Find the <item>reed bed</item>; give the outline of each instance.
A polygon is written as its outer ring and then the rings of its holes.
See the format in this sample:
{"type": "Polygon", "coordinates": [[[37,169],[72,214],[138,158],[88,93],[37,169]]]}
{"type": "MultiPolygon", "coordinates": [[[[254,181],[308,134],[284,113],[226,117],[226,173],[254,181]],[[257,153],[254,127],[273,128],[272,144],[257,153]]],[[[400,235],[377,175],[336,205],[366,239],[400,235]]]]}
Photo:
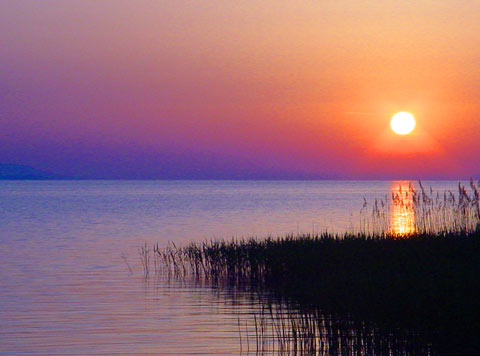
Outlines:
{"type": "Polygon", "coordinates": [[[173,242],[161,249],[158,244],[149,249],[147,244],[138,249],[145,274],[149,274],[153,263],[153,269],[157,272],[181,275],[191,274],[210,279],[226,278],[242,281],[248,279],[261,280],[266,276],[281,272],[286,274],[291,269],[283,270],[287,266],[288,258],[297,249],[304,260],[306,250],[313,249],[320,252],[334,246],[339,246],[347,252],[349,246],[357,247],[368,240],[370,245],[387,246],[394,240],[407,239],[417,242],[443,238],[447,240],[478,236],[480,229],[480,181],[476,183],[471,179],[469,190],[459,182],[457,192],[448,191],[436,192],[431,188],[426,189],[419,180],[420,189],[416,189],[410,184],[406,187],[402,187],[381,199],[375,199],[370,210],[370,204],[365,199],[360,214],[360,222],[358,231],[341,234],[323,233],[314,234],[292,235],[275,238],[269,237],[261,239],[255,238],[205,241],[200,243],[193,242],[183,247],[177,247],[173,242]],[[395,228],[395,220],[400,220],[401,229],[395,228]]]}
{"type": "Polygon", "coordinates": [[[474,353],[480,351],[480,340],[476,330],[480,330],[480,231],[479,184],[471,180],[469,188],[459,184],[457,192],[436,192],[432,189],[425,189],[420,181],[418,190],[411,186],[401,187],[389,196],[376,200],[371,207],[365,200],[361,214],[360,229],[356,232],[341,234],[322,233],[318,234],[290,235],[278,238],[215,240],[178,247],[173,244],[161,249],[157,244],[150,251],[146,246],[141,249],[142,263],[147,274],[151,270],[148,266],[153,259],[155,272],[180,277],[191,276],[214,283],[227,283],[232,286],[250,286],[276,295],[280,304],[287,300],[293,300],[304,309],[303,313],[277,314],[271,311],[269,320],[265,314],[254,321],[257,327],[256,340],[262,345],[269,345],[290,355],[313,354],[340,354],[345,345],[328,344],[322,337],[325,333],[325,315],[339,314],[352,316],[353,320],[372,320],[384,330],[414,330],[419,335],[426,335],[432,346],[432,353],[474,353]],[[268,341],[258,330],[273,330],[268,341]],[[400,219],[400,227],[392,224],[395,217],[400,219]]]}

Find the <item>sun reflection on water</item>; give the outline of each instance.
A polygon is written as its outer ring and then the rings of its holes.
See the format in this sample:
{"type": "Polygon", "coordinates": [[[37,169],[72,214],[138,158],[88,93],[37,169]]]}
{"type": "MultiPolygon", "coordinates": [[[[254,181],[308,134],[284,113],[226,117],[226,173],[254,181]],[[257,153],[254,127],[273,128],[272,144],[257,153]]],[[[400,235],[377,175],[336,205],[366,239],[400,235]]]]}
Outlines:
{"type": "Polygon", "coordinates": [[[392,198],[390,225],[391,231],[394,235],[407,236],[415,232],[415,214],[413,196],[412,183],[409,181],[401,181],[399,182],[394,182],[391,188],[392,198]]]}

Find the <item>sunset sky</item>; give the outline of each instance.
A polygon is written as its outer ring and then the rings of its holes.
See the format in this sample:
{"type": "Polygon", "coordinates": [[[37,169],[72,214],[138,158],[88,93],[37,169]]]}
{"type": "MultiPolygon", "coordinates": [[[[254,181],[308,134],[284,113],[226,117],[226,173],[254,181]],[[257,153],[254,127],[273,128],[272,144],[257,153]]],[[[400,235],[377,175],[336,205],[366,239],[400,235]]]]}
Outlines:
{"type": "Polygon", "coordinates": [[[90,178],[283,178],[410,179],[479,177],[480,170],[480,1],[317,0],[297,1],[259,0],[252,1],[114,0],[0,1],[0,163],[24,164],[66,175],[90,178]],[[410,135],[398,136],[390,128],[390,119],[397,111],[408,111],[416,117],[417,127],[410,135]]]}

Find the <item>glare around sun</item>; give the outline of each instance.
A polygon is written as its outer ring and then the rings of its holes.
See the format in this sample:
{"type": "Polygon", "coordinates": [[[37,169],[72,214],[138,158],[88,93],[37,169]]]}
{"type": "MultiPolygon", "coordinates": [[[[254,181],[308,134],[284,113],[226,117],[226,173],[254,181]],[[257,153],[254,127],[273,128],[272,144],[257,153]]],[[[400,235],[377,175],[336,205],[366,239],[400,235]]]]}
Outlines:
{"type": "Polygon", "coordinates": [[[416,125],[415,118],[411,113],[405,112],[399,112],[394,114],[391,120],[390,125],[394,132],[400,135],[405,135],[411,133],[414,129],[416,125]]]}

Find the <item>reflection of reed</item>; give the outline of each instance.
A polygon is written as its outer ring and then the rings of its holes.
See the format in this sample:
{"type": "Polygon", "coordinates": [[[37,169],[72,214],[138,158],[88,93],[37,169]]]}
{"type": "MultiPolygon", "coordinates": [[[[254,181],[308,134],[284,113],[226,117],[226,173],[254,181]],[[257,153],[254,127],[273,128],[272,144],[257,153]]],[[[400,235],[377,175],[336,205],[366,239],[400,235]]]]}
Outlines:
{"type": "Polygon", "coordinates": [[[415,207],[413,198],[414,190],[411,183],[400,182],[398,186],[392,187],[392,202],[390,219],[391,233],[394,235],[407,236],[415,232],[415,207]]]}
{"type": "MultiPolygon", "coordinates": [[[[311,306],[307,307],[294,306],[269,299],[261,301],[252,312],[253,316],[248,313],[243,317],[253,319],[253,327],[247,319],[245,329],[239,327],[241,355],[354,355],[358,356],[369,355],[397,355],[418,354],[429,355],[431,351],[427,343],[419,340],[415,334],[408,332],[393,332],[380,329],[363,320],[362,321],[354,320],[345,315],[328,314],[320,309],[311,306]]],[[[239,325],[243,323],[239,320],[239,325]]]]}

